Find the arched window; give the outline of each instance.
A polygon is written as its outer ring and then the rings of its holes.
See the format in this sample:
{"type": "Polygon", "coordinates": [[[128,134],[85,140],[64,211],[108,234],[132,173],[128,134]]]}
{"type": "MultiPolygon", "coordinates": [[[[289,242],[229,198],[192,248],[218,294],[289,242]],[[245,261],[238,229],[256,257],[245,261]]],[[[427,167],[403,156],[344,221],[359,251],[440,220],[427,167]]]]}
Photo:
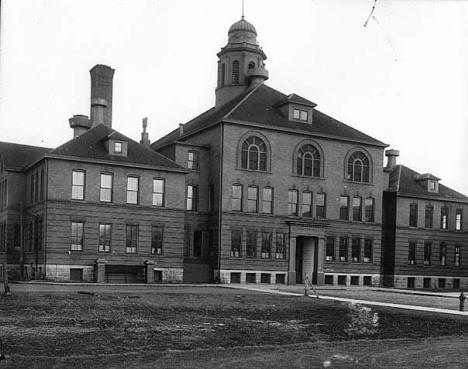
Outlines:
{"type": "Polygon", "coordinates": [[[364,153],[360,151],[356,151],[350,156],[348,160],[347,175],[347,179],[352,181],[359,182],[366,182],[366,183],[370,182],[370,170],[369,159],[364,153]]]}
{"type": "Polygon", "coordinates": [[[238,62],[237,60],[232,63],[232,84],[239,84],[239,60],[238,62]]]}
{"type": "Polygon", "coordinates": [[[319,151],[313,146],[309,144],[306,144],[299,149],[297,156],[297,174],[300,175],[316,177],[320,177],[321,169],[321,159],[319,151]]]}
{"type": "Polygon", "coordinates": [[[241,167],[246,169],[266,171],[267,153],[266,145],[263,140],[255,136],[251,136],[243,142],[241,149],[241,167]]]}
{"type": "Polygon", "coordinates": [[[221,64],[220,75],[220,86],[224,86],[225,84],[225,64],[223,63],[221,64]]]}
{"type": "Polygon", "coordinates": [[[255,63],[253,62],[249,62],[248,67],[249,70],[251,70],[255,69],[255,63]]]}

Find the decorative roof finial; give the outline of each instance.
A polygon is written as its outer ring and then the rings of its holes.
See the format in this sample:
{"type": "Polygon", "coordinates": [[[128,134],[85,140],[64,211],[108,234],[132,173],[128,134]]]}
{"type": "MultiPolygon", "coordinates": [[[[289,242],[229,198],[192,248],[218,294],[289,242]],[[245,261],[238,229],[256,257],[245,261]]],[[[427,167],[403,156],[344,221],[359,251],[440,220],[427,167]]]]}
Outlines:
{"type": "Polygon", "coordinates": [[[148,118],[146,117],[142,119],[143,132],[146,132],[148,118]]]}
{"type": "Polygon", "coordinates": [[[242,15],[241,19],[244,19],[244,0],[242,0],[242,15]]]}

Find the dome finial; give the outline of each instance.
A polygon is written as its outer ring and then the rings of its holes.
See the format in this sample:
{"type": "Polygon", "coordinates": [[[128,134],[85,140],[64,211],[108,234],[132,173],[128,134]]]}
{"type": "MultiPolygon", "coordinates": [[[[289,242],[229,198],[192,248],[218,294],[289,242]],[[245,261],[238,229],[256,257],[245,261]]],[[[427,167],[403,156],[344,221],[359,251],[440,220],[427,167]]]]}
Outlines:
{"type": "Polygon", "coordinates": [[[242,0],[242,12],[241,19],[244,20],[244,0],[242,0]]]}

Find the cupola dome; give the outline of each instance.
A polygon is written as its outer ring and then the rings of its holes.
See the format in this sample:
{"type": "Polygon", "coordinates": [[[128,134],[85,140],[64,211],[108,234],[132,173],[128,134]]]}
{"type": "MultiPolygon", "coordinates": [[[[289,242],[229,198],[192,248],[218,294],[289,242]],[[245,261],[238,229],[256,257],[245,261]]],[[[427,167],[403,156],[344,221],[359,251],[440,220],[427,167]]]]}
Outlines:
{"type": "Polygon", "coordinates": [[[239,31],[245,31],[254,33],[257,37],[257,33],[255,27],[250,23],[244,19],[244,16],[242,16],[241,20],[240,20],[236,22],[229,28],[228,35],[234,32],[239,31]]]}

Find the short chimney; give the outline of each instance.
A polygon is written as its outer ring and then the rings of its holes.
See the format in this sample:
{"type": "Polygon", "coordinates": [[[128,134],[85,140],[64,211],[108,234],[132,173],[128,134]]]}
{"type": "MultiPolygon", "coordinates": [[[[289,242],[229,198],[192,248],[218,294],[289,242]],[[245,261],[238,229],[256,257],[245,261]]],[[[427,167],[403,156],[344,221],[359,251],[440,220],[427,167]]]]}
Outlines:
{"type": "Polygon", "coordinates": [[[75,138],[79,136],[88,130],[92,125],[92,123],[88,116],[84,115],[73,115],[73,117],[69,119],[69,123],[71,128],[73,128],[73,138],[75,138]]]}
{"type": "Polygon", "coordinates": [[[398,150],[390,149],[385,151],[385,155],[387,158],[387,164],[385,168],[386,169],[392,169],[395,165],[396,167],[396,160],[399,155],[400,154],[398,150]]]}
{"type": "Polygon", "coordinates": [[[148,119],[146,116],[142,121],[143,130],[141,134],[141,139],[140,143],[149,148],[150,146],[150,142],[147,131],[146,132],[147,127],[147,123],[148,119]]]}
{"type": "Polygon", "coordinates": [[[184,125],[185,124],[181,123],[179,125],[179,136],[182,136],[184,133],[184,125]]]}
{"type": "Polygon", "coordinates": [[[113,83],[113,76],[115,70],[108,66],[99,64],[93,67],[90,71],[91,79],[91,111],[90,118],[93,125],[103,124],[112,129],[112,105],[113,83]]]}

